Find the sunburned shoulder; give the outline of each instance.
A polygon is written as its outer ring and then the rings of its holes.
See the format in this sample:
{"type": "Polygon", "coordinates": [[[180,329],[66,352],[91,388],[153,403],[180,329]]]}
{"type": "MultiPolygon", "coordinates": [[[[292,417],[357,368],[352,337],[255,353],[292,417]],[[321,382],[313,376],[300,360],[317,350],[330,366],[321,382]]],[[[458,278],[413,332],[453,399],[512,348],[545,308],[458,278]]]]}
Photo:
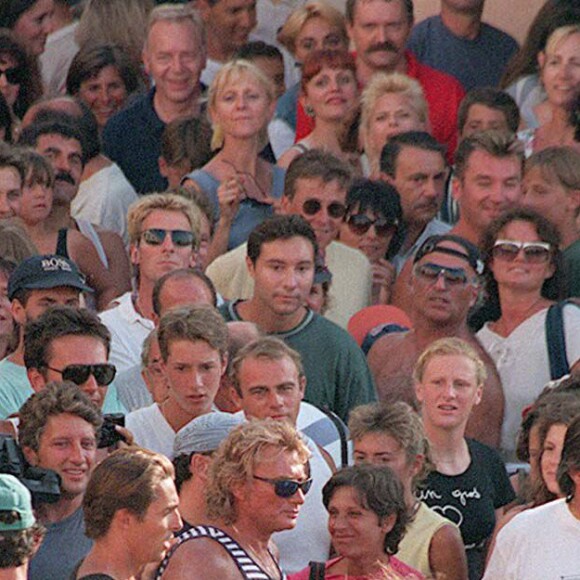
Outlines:
{"type": "Polygon", "coordinates": [[[378,357],[382,357],[386,354],[394,352],[400,352],[402,348],[405,352],[411,348],[409,332],[394,332],[385,335],[377,340],[370,349],[368,356],[369,362],[378,357]]]}
{"type": "Polygon", "coordinates": [[[228,557],[224,548],[214,540],[206,538],[195,538],[197,539],[182,542],[174,551],[161,578],[165,580],[205,580],[209,578],[226,578],[234,580],[243,578],[232,559],[228,557]]]}

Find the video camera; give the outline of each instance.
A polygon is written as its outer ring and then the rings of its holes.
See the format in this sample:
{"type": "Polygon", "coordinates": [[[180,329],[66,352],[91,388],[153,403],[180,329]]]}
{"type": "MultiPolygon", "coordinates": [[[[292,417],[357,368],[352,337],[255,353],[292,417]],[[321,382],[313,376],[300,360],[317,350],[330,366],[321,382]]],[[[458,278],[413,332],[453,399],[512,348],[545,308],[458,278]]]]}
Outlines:
{"type": "Polygon", "coordinates": [[[16,477],[31,493],[33,504],[35,506],[42,503],[56,503],[59,499],[61,494],[60,489],[60,476],[54,471],[38,467],[31,466],[26,460],[20,447],[12,436],[5,434],[0,434],[0,473],[10,474],[16,477]]]}

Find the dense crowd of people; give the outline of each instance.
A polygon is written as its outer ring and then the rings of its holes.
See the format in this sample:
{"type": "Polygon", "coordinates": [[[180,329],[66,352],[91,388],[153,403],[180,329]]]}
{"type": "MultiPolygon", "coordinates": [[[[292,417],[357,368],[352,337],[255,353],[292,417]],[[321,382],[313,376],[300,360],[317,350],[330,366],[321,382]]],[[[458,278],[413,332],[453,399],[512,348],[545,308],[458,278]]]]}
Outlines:
{"type": "Polygon", "coordinates": [[[441,0],[438,14],[416,23],[413,0],[351,0],[330,4],[323,0],[1,0],[0,5],[0,577],[14,580],[285,579],[571,580],[580,577],[580,90],[580,7],[575,0],[545,0],[520,47],[511,36],[482,20],[485,0],[441,0]]]}

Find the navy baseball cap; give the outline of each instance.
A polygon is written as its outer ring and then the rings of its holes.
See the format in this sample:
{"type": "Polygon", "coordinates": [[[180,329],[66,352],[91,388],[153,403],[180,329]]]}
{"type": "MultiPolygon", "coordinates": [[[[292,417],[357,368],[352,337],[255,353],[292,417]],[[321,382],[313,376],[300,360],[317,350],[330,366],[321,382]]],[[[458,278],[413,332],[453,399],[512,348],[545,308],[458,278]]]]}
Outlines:
{"type": "Polygon", "coordinates": [[[10,301],[19,290],[47,289],[64,286],[75,288],[81,291],[94,292],[86,283],[84,277],[80,272],[74,262],[61,256],[53,255],[37,255],[22,261],[10,276],[8,283],[8,297],[10,301]]]}

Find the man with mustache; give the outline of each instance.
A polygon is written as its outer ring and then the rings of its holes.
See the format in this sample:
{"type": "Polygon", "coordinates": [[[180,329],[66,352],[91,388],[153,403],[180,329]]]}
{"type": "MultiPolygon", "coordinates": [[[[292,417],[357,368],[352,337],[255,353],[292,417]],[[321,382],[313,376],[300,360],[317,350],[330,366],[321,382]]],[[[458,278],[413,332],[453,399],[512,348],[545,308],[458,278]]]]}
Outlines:
{"type": "Polygon", "coordinates": [[[399,72],[416,79],[421,85],[428,103],[432,132],[436,139],[447,146],[448,160],[451,160],[457,143],[456,119],[458,107],[465,93],[459,82],[455,78],[420,63],[405,47],[414,23],[413,0],[347,0],[346,7],[347,30],[356,55],[357,78],[360,85],[365,86],[374,74],[380,72],[386,73],[399,72]]]}
{"type": "Polygon", "coordinates": [[[67,240],[76,234],[68,233],[78,229],[93,243],[84,245],[85,258],[83,274],[86,274],[89,284],[95,291],[95,302],[98,310],[103,310],[118,293],[118,286],[109,274],[108,263],[103,255],[105,251],[97,232],[90,223],[80,224],[71,218],[71,204],[79,189],[81,177],[86,161],[86,143],[82,133],[72,119],[55,113],[54,117],[48,116],[43,120],[35,120],[22,131],[18,144],[33,148],[49,162],[53,169],[55,177],[51,210],[45,221],[46,229],[57,234],[54,254],[68,258],[73,257],[78,260],[78,254],[69,255],[70,245],[67,240]]]}
{"type": "Polygon", "coordinates": [[[381,177],[395,187],[399,194],[406,234],[403,244],[398,253],[392,260],[399,273],[408,259],[412,257],[420,246],[429,236],[447,232],[451,227],[436,218],[444,193],[447,171],[444,155],[444,148],[432,136],[425,132],[412,131],[393,136],[382,150],[380,162],[381,177]]]}

